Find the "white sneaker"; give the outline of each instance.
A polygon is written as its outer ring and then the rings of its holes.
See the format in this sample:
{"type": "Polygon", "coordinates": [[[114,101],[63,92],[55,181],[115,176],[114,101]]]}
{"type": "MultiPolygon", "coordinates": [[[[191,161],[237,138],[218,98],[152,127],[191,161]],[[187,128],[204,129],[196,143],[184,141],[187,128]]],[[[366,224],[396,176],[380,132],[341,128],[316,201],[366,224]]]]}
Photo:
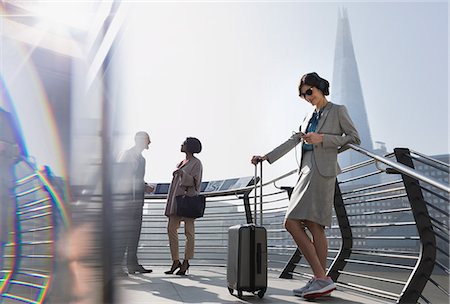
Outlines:
{"type": "Polygon", "coordinates": [[[315,279],[311,284],[308,289],[303,292],[302,296],[306,299],[312,299],[324,296],[329,294],[334,290],[336,289],[336,286],[330,277],[325,278],[327,279],[315,279]]]}
{"type": "Polygon", "coordinates": [[[307,290],[311,285],[315,279],[315,277],[312,277],[306,284],[306,285],[302,287],[297,289],[293,289],[293,292],[295,296],[303,297],[303,292],[307,290]]]}

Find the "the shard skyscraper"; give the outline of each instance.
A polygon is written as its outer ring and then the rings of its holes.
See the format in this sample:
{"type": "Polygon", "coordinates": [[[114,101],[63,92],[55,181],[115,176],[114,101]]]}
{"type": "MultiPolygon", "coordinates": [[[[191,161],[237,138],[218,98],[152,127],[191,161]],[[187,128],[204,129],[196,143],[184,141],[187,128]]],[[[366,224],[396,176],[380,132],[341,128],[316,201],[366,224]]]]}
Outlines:
{"type": "MultiPolygon", "coordinates": [[[[342,104],[346,106],[352,119],[356,126],[361,138],[361,147],[373,152],[373,144],[368,121],[362,90],[359,75],[358,68],[354,52],[349,22],[346,10],[342,8],[339,12],[337,28],[333,78],[331,84],[331,101],[338,104],[342,104]]],[[[354,151],[344,151],[339,157],[340,166],[344,168],[350,165],[367,159],[359,153],[354,151]]]]}

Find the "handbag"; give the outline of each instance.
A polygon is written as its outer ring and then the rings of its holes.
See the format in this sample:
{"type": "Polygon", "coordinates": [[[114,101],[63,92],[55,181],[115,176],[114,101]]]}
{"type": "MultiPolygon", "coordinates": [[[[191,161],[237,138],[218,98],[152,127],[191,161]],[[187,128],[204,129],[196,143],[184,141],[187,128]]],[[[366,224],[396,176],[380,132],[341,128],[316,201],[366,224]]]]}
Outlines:
{"type": "Polygon", "coordinates": [[[204,195],[189,196],[185,195],[176,196],[176,204],[177,202],[176,211],[176,215],[180,217],[193,218],[198,218],[203,217],[205,208],[205,202],[206,200],[204,195]]]}

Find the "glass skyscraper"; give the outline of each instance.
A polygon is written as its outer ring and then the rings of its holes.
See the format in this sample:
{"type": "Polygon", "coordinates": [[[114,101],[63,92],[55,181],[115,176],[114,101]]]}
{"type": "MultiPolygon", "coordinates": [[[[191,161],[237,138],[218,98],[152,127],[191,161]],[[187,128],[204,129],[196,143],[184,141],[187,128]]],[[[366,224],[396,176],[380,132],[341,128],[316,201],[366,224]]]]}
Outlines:
{"type": "MultiPolygon", "coordinates": [[[[346,106],[353,121],[359,133],[361,140],[361,147],[373,152],[373,143],[369,126],[359,74],[352,41],[349,21],[346,9],[340,9],[338,17],[337,32],[336,39],[334,65],[333,78],[331,84],[331,101],[337,104],[342,104],[346,106]]],[[[366,159],[364,156],[357,152],[351,151],[347,151],[339,155],[339,162],[342,168],[362,161],[366,159]]]]}

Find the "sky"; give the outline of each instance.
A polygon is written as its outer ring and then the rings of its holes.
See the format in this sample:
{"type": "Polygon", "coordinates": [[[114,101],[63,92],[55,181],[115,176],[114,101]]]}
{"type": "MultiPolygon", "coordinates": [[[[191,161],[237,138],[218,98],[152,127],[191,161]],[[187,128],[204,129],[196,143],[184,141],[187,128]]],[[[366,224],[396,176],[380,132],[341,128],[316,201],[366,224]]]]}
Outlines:
{"type": "MultiPolygon", "coordinates": [[[[374,3],[346,2],[225,2],[150,3],[146,1],[129,3],[129,17],[118,45],[118,61],[121,65],[123,96],[126,100],[123,112],[121,147],[131,146],[134,132],[144,130],[150,133],[152,144],[144,154],[147,159],[147,181],[169,181],[174,167],[184,156],[179,150],[180,145],[187,136],[199,137],[205,149],[198,156],[204,164],[204,181],[253,175],[254,170],[250,162],[251,155],[266,153],[289,138],[311,108],[306,102],[298,98],[297,85],[302,74],[314,71],[330,81],[333,91],[333,65],[338,13],[341,8],[347,8],[357,64],[373,141],[385,142],[389,152],[395,147],[406,147],[430,155],[449,153],[448,62],[448,4],[443,2],[388,2],[374,3]]],[[[296,167],[295,151],[265,169],[268,178],[277,176],[296,167]]]]}
{"type": "MultiPolygon", "coordinates": [[[[176,164],[184,158],[179,147],[186,137],[198,137],[203,144],[203,151],[198,155],[204,166],[204,181],[254,175],[254,167],[249,163],[252,155],[266,153],[289,138],[312,107],[298,97],[297,85],[302,74],[314,71],[330,81],[332,97],[335,43],[339,9],[346,8],[349,19],[353,43],[372,139],[386,143],[389,152],[396,147],[406,147],[430,155],[449,153],[449,109],[448,86],[449,5],[447,1],[431,2],[406,1],[352,2],[328,1],[176,1],[122,0],[127,13],[120,37],[116,41],[112,63],[117,72],[111,85],[120,104],[114,116],[121,118],[113,123],[116,129],[113,153],[118,153],[132,146],[134,133],[143,129],[150,134],[152,142],[149,150],[143,153],[147,160],[146,181],[151,182],[169,182],[176,164]]],[[[33,81],[35,72],[25,64],[29,53],[1,47],[1,71],[8,70],[14,83],[10,88],[13,101],[24,100],[16,106],[30,155],[41,165],[50,165],[57,175],[62,174],[60,158],[53,142],[55,129],[46,109],[37,108],[43,88],[33,81]],[[25,78],[16,76],[20,73],[32,75],[25,78]]],[[[293,151],[272,165],[264,165],[265,180],[278,176],[297,167],[296,155],[293,151]]]]}

